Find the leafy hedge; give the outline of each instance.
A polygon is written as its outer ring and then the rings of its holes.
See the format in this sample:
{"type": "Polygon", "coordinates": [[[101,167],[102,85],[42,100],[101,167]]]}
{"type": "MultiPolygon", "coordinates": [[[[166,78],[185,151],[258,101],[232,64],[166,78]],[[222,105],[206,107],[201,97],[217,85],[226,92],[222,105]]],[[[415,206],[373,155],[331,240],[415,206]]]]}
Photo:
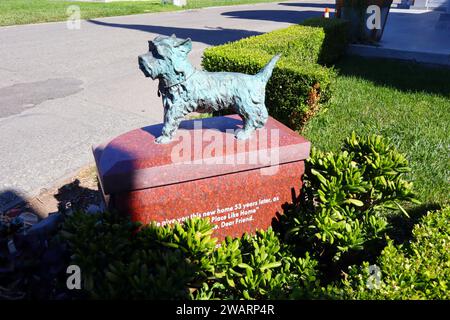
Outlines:
{"type": "Polygon", "coordinates": [[[409,244],[397,246],[390,240],[375,263],[378,272],[369,273],[369,263],[365,262],[360,266],[352,266],[349,270],[347,278],[342,280],[341,286],[326,288],[333,297],[349,299],[450,299],[450,206],[440,211],[429,212],[414,228],[413,233],[414,238],[409,244]]]}
{"type": "Polygon", "coordinates": [[[140,229],[126,218],[112,213],[103,213],[99,215],[89,215],[77,212],[67,220],[61,233],[73,253],[71,262],[81,267],[83,279],[83,289],[87,298],[102,299],[203,299],[219,298],[224,299],[261,299],[286,297],[293,286],[309,287],[316,281],[315,268],[316,262],[308,257],[298,258],[287,255],[287,251],[271,229],[259,232],[254,236],[245,236],[241,239],[227,239],[216,249],[217,239],[211,237],[213,226],[207,220],[195,219],[171,226],[158,227],[153,224],[140,229]]]}
{"type": "Polygon", "coordinates": [[[410,183],[404,178],[409,169],[407,160],[386,140],[378,136],[359,137],[354,134],[343,143],[343,151],[338,154],[315,151],[307,163],[307,172],[301,200],[288,208],[275,228],[234,239],[228,238],[217,248],[217,240],[212,237],[213,227],[207,220],[195,219],[170,226],[159,227],[152,225],[142,227],[117,214],[107,213],[92,215],[79,212],[67,217],[60,235],[71,254],[71,264],[77,264],[82,269],[84,298],[159,299],[220,299],[371,298],[395,299],[410,298],[448,299],[450,229],[448,225],[450,210],[430,213],[413,230],[414,239],[410,244],[396,245],[389,239],[387,231],[393,227],[385,217],[392,215],[407,218],[401,202],[415,201],[410,183]],[[377,279],[369,271],[369,265],[377,265],[377,279]]]}
{"type": "MultiPolygon", "coordinates": [[[[300,65],[294,60],[287,57],[282,57],[277,64],[269,81],[266,88],[266,105],[270,115],[281,121],[293,129],[300,129],[309,116],[317,109],[319,103],[327,101],[331,95],[331,84],[333,76],[333,72],[323,67],[316,64],[308,64],[300,65]]],[[[249,48],[236,50],[235,48],[228,46],[224,46],[206,50],[202,61],[204,68],[210,71],[222,71],[239,72],[251,74],[257,73],[270,59],[272,55],[262,50],[249,48]]]]}
{"type": "Polygon", "coordinates": [[[104,213],[97,216],[77,213],[69,218],[64,227],[64,233],[74,254],[71,261],[82,268],[84,298],[121,299],[283,299],[302,298],[355,299],[449,299],[450,259],[449,253],[450,229],[448,222],[450,215],[450,207],[440,211],[430,212],[413,229],[414,240],[408,245],[396,245],[390,240],[374,263],[365,262],[347,267],[348,271],[341,271],[341,279],[330,283],[327,275],[318,269],[319,261],[308,253],[301,257],[296,254],[294,248],[284,243],[283,238],[270,229],[252,236],[247,235],[240,239],[226,239],[219,248],[214,249],[215,240],[209,237],[212,226],[207,221],[196,219],[187,221],[182,225],[160,227],[148,226],[139,231],[127,228],[133,225],[123,218],[118,222],[116,214],[104,213]],[[79,235],[66,232],[91,229],[92,242],[101,244],[96,246],[85,241],[75,242],[87,233],[79,235]],[[118,227],[117,222],[128,232],[116,234],[118,227]],[[375,268],[376,273],[370,272],[370,265],[375,268]]]}
{"type": "Polygon", "coordinates": [[[261,50],[273,56],[279,53],[286,57],[289,57],[299,63],[318,63],[320,54],[325,37],[325,33],[323,29],[299,25],[294,25],[286,28],[277,30],[260,35],[244,38],[238,41],[227,44],[224,46],[231,46],[235,49],[247,49],[252,48],[261,50]]]}
{"type": "Polygon", "coordinates": [[[302,200],[291,214],[282,217],[281,226],[286,240],[302,245],[319,255],[328,267],[342,258],[353,259],[362,253],[367,258],[376,251],[388,229],[387,210],[398,210],[407,215],[400,202],[407,201],[418,203],[412,190],[412,184],[405,180],[405,174],[410,171],[407,159],[401,154],[385,139],[380,136],[358,137],[354,134],[345,140],[341,152],[337,154],[331,152],[325,153],[313,149],[311,156],[307,161],[302,194],[302,200]]]}
{"type": "Polygon", "coordinates": [[[266,88],[266,103],[270,114],[294,129],[300,129],[308,118],[317,111],[319,104],[323,103],[330,99],[332,91],[332,84],[335,74],[334,70],[322,66],[317,63],[330,64],[341,55],[347,43],[345,33],[347,23],[339,20],[330,22],[325,19],[314,19],[305,22],[311,26],[296,25],[257,36],[247,38],[223,45],[206,49],[203,56],[202,65],[207,71],[220,71],[239,72],[251,74],[257,73],[270,59],[275,54],[282,53],[282,57],[276,66],[266,88]],[[344,36],[334,36],[343,32],[344,36]]]}

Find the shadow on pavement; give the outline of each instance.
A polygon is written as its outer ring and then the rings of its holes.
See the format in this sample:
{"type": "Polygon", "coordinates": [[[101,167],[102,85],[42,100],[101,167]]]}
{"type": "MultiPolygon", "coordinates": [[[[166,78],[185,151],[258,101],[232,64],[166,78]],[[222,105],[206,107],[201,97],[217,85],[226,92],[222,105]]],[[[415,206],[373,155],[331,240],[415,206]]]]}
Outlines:
{"type": "Polygon", "coordinates": [[[1,191],[0,192],[0,213],[8,211],[8,210],[17,206],[25,202],[25,200],[21,194],[19,192],[12,189],[6,189],[1,191]]]}
{"type": "Polygon", "coordinates": [[[252,31],[246,30],[222,28],[200,29],[182,28],[150,25],[130,24],[123,24],[113,23],[96,20],[88,20],[88,22],[96,25],[108,27],[129,29],[146,32],[169,36],[173,34],[180,38],[191,38],[193,41],[200,42],[210,45],[219,45],[228,42],[238,40],[242,38],[261,34],[261,32],[252,31]]]}
{"type": "Polygon", "coordinates": [[[82,186],[79,179],[75,179],[75,180],[60,187],[57,192],[54,196],[58,203],[58,212],[77,211],[89,211],[93,207],[98,211],[102,211],[102,196],[100,191],[96,189],[93,189],[82,186]]]}
{"type": "Polygon", "coordinates": [[[307,3],[301,2],[303,3],[279,3],[279,5],[284,6],[300,7],[315,8],[335,8],[335,4],[333,3],[323,3],[325,4],[319,3],[307,3]]]}
{"type": "Polygon", "coordinates": [[[299,23],[308,18],[313,17],[321,16],[323,14],[318,11],[307,11],[285,10],[246,10],[244,11],[234,11],[226,12],[222,13],[222,15],[240,19],[261,20],[278,22],[293,23],[299,23]]]}

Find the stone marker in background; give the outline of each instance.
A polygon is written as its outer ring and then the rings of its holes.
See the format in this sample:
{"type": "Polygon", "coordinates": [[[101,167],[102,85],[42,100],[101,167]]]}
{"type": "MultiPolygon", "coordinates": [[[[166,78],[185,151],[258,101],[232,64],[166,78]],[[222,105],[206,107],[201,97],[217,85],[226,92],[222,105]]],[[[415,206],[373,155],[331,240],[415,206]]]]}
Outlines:
{"type": "Polygon", "coordinates": [[[304,161],[309,155],[310,143],[302,137],[274,119],[269,117],[265,128],[257,130],[248,140],[236,140],[233,132],[242,126],[242,120],[238,115],[183,121],[172,142],[165,144],[155,143],[155,138],[161,134],[162,124],[134,130],[117,137],[109,142],[94,148],[94,153],[100,182],[106,203],[110,208],[131,216],[132,220],[146,224],[154,221],[160,225],[170,224],[194,217],[209,218],[216,228],[214,235],[221,239],[228,235],[239,236],[246,232],[253,232],[258,229],[268,229],[277,213],[283,213],[282,204],[292,203],[294,197],[298,196],[302,183],[301,178],[304,172],[304,161]]]}

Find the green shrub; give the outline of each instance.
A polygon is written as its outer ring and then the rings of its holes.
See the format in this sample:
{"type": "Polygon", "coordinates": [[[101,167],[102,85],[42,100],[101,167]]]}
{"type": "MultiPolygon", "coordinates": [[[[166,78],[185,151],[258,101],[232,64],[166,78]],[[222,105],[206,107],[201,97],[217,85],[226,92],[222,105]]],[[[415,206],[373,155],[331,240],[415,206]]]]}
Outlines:
{"type": "Polygon", "coordinates": [[[61,234],[67,242],[69,248],[72,252],[72,263],[81,266],[84,292],[91,298],[101,299],[187,299],[190,293],[190,289],[195,287],[198,281],[202,281],[205,270],[209,270],[208,260],[214,248],[216,241],[210,238],[212,228],[206,220],[190,220],[181,225],[158,227],[151,225],[138,229],[138,225],[130,222],[128,218],[112,213],[104,213],[97,215],[90,215],[78,212],[66,219],[61,234]]]}
{"type": "MultiPolygon", "coordinates": [[[[311,18],[304,21],[299,25],[295,25],[256,36],[247,37],[235,42],[229,43],[219,47],[231,47],[235,50],[257,49],[268,53],[272,56],[279,53],[297,63],[302,64],[308,63],[313,64],[319,63],[320,64],[330,65],[338,60],[339,57],[343,55],[349,42],[348,33],[349,24],[346,20],[338,19],[311,18]]],[[[214,47],[206,50],[209,51],[214,51],[214,47]]]]}
{"type": "Polygon", "coordinates": [[[386,217],[386,210],[399,210],[407,214],[399,202],[404,201],[417,202],[412,191],[412,185],[404,179],[404,174],[410,171],[406,158],[380,136],[358,137],[354,133],[345,141],[342,152],[337,154],[320,152],[314,149],[307,162],[302,193],[303,197],[299,205],[282,216],[281,223],[284,237],[291,242],[299,244],[311,251],[329,266],[341,259],[344,254],[346,259],[355,259],[360,254],[369,259],[382,244],[388,225],[386,217]]]}
{"type": "Polygon", "coordinates": [[[323,29],[299,25],[292,25],[292,26],[270,32],[260,35],[244,38],[238,41],[226,44],[223,46],[232,46],[235,50],[244,49],[255,49],[263,51],[272,56],[280,53],[284,56],[290,58],[298,63],[305,64],[305,63],[312,64],[318,63],[320,54],[322,49],[322,45],[325,38],[325,33],[323,29]]]}
{"type": "Polygon", "coordinates": [[[131,235],[138,227],[118,215],[103,213],[100,215],[90,215],[76,211],[73,215],[66,219],[61,232],[61,237],[67,242],[71,255],[72,262],[82,268],[83,286],[87,292],[91,292],[93,296],[98,296],[104,298],[119,298],[112,293],[108,295],[108,284],[105,275],[106,270],[117,261],[124,261],[128,258],[132,249],[133,241],[131,235]]]}
{"type": "Polygon", "coordinates": [[[317,263],[307,255],[303,258],[298,258],[287,255],[288,249],[282,250],[283,246],[272,230],[258,232],[254,237],[246,235],[241,239],[227,239],[216,250],[216,239],[210,237],[214,227],[206,220],[198,219],[187,220],[181,225],[159,227],[151,225],[140,228],[126,218],[113,213],[103,213],[99,215],[89,215],[78,212],[66,219],[61,234],[73,254],[71,263],[78,265],[82,271],[84,293],[91,298],[102,299],[261,299],[287,297],[293,289],[305,291],[317,281],[315,267],[317,263]]]}
{"type": "Polygon", "coordinates": [[[342,152],[337,154],[314,151],[307,163],[302,198],[287,209],[275,231],[271,229],[234,239],[228,238],[218,246],[217,240],[212,238],[213,226],[206,220],[194,219],[170,226],[158,227],[154,224],[142,227],[117,214],[109,213],[91,215],[78,212],[66,218],[60,236],[71,253],[71,264],[80,265],[84,297],[107,299],[288,299],[296,298],[395,299],[448,299],[450,272],[450,208],[427,214],[413,230],[413,239],[409,244],[397,245],[387,237],[386,231],[391,227],[386,215],[405,214],[401,201],[416,201],[405,175],[410,171],[407,160],[387,141],[379,136],[359,137],[353,134],[343,143],[342,152]]]}
{"type": "Polygon", "coordinates": [[[245,38],[238,41],[219,46],[206,49],[203,56],[202,65],[207,71],[217,71],[240,72],[250,74],[255,74],[268,62],[273,55],[281,53],[282,57],[276,66],[266,88],[266,104],[271,115],[294,129],[301,129],[306,121],[317,112],[319,105],[329,100],[332,93],[332,85],[335,73],[332,69],[323,67],[319,64],[332,65],[345,51],[348,41],[347,37],[348,25],[346,21],[338,19],[315,19],[306,20],[302,25],[295,25],[261,35],[245,38]]]}
{"type": "Polygon", "coordinates": [[[268,231],[258,231],[255,236],[244,235],[241,239],[235,239],[227,238],[214,254],[213,263],[215,267],[214,275],[197,294],[196,299],[212,298],[227,299],[276,299],[287,298],[293,290],[309,291],[311,287],[317,286],[318,280],[316,269],[317,263],[306,254],[303,258],[294,257],[287,246],[282,243],[270,227],[268,231]]]}
{"type": "MultiPolygon", "coordinates": [[[[266,104],[269,114],[294,129],[300,129],[304,123],[317,109],[319,104],[328,100],[331,96],[331,84],[335,75],[333,71],[317,64],[307,63],[300,63],[290,56],[282,56],[275,68],[266,88],[266,104]]],[[[240,72],[250,74],[255,74],[271,59],[272,54],[256,47],[243,47],[237,42],[221,46],[206,49],[203,56],[202,66],[209,71],[219,71],[240,72]]]]}
{"type": "Polygon", "coordinates": [[[303,25],[322,29],[324,33],[325,37],[322,42],[317,62],[324,65],[330,65],[338,61],[340,57],[344,55],[350,40],[349,34],[350,26],[348,21],[341,19],[329,19],[320,17],[318,18],[311,18],[304,20],[301,24],[303,25]]]}
{"type": "Polygon", "coordinates": [[[450,206],[440,211],[429,212],[413,230],[414,239],[408,245],[395,246],[391,240],[376,261],[377,274],[369,271],[369,263],[365,262],[360,266],[354,266],[350,268],[348,276],[341,283],[342,287],[329,287],[328,291],[333,296],[338,298],[355,299],[450,299],[450,206]]]}

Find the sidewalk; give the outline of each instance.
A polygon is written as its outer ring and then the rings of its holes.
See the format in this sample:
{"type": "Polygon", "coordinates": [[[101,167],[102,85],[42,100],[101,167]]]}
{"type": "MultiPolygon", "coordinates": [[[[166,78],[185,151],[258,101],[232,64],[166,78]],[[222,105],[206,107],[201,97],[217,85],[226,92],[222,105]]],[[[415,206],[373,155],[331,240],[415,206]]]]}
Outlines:
{"type": "Polygon", "coordinates": [[[352,54],[373,57],[389,58],[415,61],[424,63],[444,65],[450,66],[450,14],[440,11],[433,11],[406,9],[391,9],[387,21],[384,33],[378,47],[365,45],[351,45],[348,52],[352,54]]]}

